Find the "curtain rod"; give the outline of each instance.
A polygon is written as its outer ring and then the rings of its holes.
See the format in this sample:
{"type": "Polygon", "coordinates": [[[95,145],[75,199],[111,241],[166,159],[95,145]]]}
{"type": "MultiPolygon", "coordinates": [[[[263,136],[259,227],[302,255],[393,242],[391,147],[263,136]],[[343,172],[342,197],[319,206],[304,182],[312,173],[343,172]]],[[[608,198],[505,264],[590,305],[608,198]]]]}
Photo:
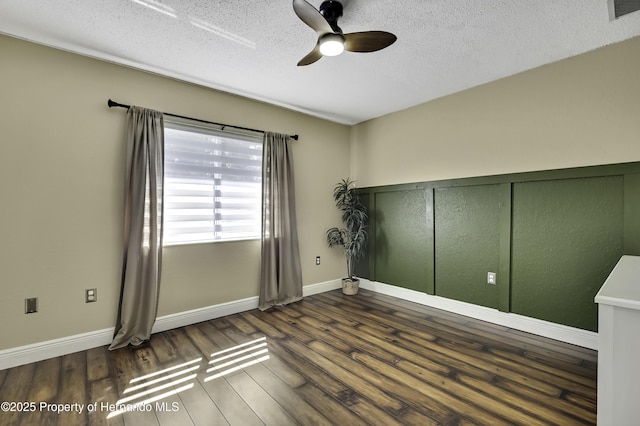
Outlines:
{"type": "MultiPolygon", "coordinates": [[[[217,125],[224,127],[231,127],[237,129],[250,131],[254,132],[265,133],[265,131],[261,130],[243,127],[231,125],[204,120],[188,117],[170,113],[162,112],[162,114],[173,117],[191,120],[203,123],[217,125]]],[[[126,108],[130,108],[130,105],[122,104],[109,99],[108,104],[109,108],[116,107],[126,108]]],[[[298,140],[299,136],[297,135],[289,135],[291,139],[298,140]]]]}

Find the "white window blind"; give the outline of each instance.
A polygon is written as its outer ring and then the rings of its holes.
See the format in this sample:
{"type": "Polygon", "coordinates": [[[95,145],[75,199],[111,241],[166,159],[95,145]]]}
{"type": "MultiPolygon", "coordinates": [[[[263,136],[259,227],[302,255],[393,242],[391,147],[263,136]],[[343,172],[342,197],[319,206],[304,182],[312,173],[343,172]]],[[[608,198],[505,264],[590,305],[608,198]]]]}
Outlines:
{"type": "Polygon", "coordinates": [[[249,239],[259,239],[261,231],[261,197],[262,141],[260,136],[234,134],[207,127],[198,123],[194,125],[165,119],[165,166],[164,199],[164,245],[249,239]]]}

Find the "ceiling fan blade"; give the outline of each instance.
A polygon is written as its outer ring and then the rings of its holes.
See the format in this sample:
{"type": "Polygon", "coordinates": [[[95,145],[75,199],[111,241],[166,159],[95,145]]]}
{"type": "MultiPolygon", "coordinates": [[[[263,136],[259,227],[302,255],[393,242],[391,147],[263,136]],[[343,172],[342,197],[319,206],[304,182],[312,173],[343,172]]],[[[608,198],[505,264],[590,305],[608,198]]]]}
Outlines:
{"type": "Polygon", "coordinates": [[[316,62],[317,61],[322,58],[323,55],[320,53],[319,46],[319,42],[314,49],[308,54],[298,62],[297,66],[304,66],[309,65],[316,62]]]}
{"type": "Polygon", "coordinates": [[[333,31],[330,25],[318,10],[314,8],[311,4],[304,0],[293,0],[293,8],[296,14],[302,21],[321,35],[327,33],[332,33],[333,31]]]}
{"type": "Polygon", "coordinates": [[[344,44],[345,50],[353,52],[374,52],[385,48],[394,43],[397,39],[396,35],[382,31],[368,31],[366,32],[360,32],[344,34],[345,42],[344,44]]]}

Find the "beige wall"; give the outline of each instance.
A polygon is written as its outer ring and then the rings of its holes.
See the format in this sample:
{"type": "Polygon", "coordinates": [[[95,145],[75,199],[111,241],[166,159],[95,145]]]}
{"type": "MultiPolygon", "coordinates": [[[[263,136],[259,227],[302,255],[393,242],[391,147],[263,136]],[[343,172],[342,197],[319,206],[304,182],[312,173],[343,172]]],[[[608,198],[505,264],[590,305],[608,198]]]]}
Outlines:
{"type": "MultiPolygon", "coordinates": [[[[0,69],[0,291],[0,350],[110,327],[115,324],[121,263],[125,110],[106,108],[107,98],[183,115],[249,127],[299,134],[300,140],[294,143],[298,219],[304,285],[339,279],[344,268],[341,253],[326,248],[324,232],[340,220],[331,198],[332,188],[339,179],[348,175],[350,128],[243,98],[13,39],[0,35],[1,64],[0,69]],[[28,297],[39,297],[39,313],[24,315],[24,299],[28,297]],[[84,289],[98,288],[98,303],[84,304],[84,289]],[[322,265],[315,266],[315,255],[322,255],[322,265]]],[[[258,295],[259,241],[169,247],[165,250],[159,316],[258,295]]]]}
{"type": "MultiPolygon", "coordinates": [[[[640,65],[640,37],[619,44],[443,98],[349,128],[257,102],[119,66],[0,36],[0,130],[0,350],[114,326],[121,264],[124,109],[107,109],[107,98],[189,116],[257,128],[300,134],[300,141],[294,143],[299,226],[304,285],[341,278],[344,265],[340,252],[325,247],[324,231],[339,221],[330,196],[334,183],[349,173],[363,186],[420,181],[640,160],[640,84],[636,76],[640,65]],[[24,315],[24,298],[38,296],[40,313],[24,315]],[[99,302],[84,304],[84,289],[97,287],[99,302]],[[315,255],[322,255],[322,265],[314,266],[315,255]]],[[[258,295],[259,245],[258,241],[169,247],[165,251],[159,315],[164,315],[258,295]]]]}
{"type": "Polygon", "coordinates": [[[640,161],[640,37],[462,92],[354,126],[352,133],[351,172],[361,186],[370,186],[488,175],[633,161],[640,161]]]}

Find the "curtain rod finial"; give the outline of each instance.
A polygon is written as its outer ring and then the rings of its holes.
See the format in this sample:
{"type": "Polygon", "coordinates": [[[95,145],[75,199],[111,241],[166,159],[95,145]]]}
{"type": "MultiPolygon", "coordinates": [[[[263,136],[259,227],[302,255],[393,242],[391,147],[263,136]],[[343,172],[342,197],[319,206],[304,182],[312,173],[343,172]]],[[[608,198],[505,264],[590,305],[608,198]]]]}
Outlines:
{"type": "Polygon", "coordinates": [[[109,108],[113,107],[117,107],[128,108],[131,106],[123,104],[114,101],[110,99],[108,99],[108,106],[109,108]]]}

